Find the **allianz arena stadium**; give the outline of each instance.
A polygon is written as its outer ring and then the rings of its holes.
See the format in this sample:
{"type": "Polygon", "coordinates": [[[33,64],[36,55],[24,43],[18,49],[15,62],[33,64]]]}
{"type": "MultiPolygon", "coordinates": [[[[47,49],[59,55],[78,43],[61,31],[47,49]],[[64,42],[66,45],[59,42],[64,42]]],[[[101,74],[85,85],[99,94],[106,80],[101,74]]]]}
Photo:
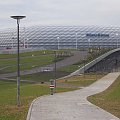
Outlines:
{"type": "MultiPolygon", "coordinates": [[[[107,27],[89,26],[33,26],[31,27],[26,27],[20,28],[20,47],[27,48],[46,49],[76,49],[93,47],[106,48],[115,48],[120,46],[120,28],[116,27],[107,27]]],[[[9,49],[16,48],[17,46],[17,30],[11,28],[7,29],[0,30],[0,49],[9,49]]]]}

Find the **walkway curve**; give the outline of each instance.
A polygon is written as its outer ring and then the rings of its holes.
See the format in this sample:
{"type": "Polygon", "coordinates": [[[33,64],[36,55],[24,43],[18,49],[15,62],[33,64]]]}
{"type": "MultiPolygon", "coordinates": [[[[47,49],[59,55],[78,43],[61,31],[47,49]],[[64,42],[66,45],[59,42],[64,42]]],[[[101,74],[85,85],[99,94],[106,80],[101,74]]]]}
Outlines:
{"type": "Polygon", "coordinates": [[[94,105],[87,101],[87,97],[94,94],[101,92],[108,88],[117,78],[120,74],[120,73],[116,72],[117,73],[110,73],[96,82],[89,86],[85,88],[79,90],[63,93],[53,94],[55,95],[44,96],[40,97],[33,101],[31,105],[28,113],[27,120],[120,120],[120,119],[116,117],[102,109],[94,105]]]}

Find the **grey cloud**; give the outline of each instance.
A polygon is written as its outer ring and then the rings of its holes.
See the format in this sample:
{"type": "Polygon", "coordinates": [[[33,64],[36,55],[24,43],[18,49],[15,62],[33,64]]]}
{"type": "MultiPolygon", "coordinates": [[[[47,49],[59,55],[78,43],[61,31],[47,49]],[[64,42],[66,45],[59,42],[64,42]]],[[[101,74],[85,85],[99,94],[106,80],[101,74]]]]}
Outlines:
{"type": "Polygon", "coordinates": [[[1,25],[5,25],[7,24],[4,22],[8,22],[8,24],[11,24],[9,18],[10,15],[13,14],[19,15],[23,14],[27,16],[26,20],[25,20],[27,25],[34,24],[44,24],[42,25],[51,24],[62,24],[67,25],[65,24],[83,25],[112,25],[116,26],[120,25],[119,21],[120,17],[119,18],[120,9],[119,4],[120,6],[120,1],[118,0],[23,0],[6,0],[6,2],[4,2],[0,0],[0,9],[1,7],[0,15],[1,13],[0,19],[1,25]],[[7,19],[4,21],[1,19],[7,19]],[[4,3],[4,7],[3,5],[4,3]]]}
{"type": "Polygon", "coordinates": [[[0,5],[16,5],[24,3],[23,2],[23,0],[0,0],[0,5]]]}

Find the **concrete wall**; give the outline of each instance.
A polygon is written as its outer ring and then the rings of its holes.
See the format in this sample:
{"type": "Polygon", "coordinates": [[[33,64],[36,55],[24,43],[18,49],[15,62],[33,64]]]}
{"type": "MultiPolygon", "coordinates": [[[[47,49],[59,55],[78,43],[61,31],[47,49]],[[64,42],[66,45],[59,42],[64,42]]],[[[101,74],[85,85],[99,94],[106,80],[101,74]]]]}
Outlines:
{"type": "Polygon", "coordinates": [[[84,72],[84,71],[88,70],[88,69],[96,64],[107,57],[108,56],[118,51],[120,51],[120,48],[119,48],[112,50],[100,56],[92,61],[81,68],[67,76],[65,77],[70,77],[76,75],[83,74],[84,72]]]}

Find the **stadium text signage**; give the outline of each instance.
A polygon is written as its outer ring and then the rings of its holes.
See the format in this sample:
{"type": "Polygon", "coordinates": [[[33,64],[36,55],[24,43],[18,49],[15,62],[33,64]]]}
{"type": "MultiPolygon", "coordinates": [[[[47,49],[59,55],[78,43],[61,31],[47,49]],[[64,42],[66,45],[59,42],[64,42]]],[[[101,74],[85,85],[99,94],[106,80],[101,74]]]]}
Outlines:
{"type": "Polygon", "coordinates": [[[109,34],[100,34],[102,33],[95,34],[89,33],[85,35],[88,37],[109,37],[109,34]]]}

